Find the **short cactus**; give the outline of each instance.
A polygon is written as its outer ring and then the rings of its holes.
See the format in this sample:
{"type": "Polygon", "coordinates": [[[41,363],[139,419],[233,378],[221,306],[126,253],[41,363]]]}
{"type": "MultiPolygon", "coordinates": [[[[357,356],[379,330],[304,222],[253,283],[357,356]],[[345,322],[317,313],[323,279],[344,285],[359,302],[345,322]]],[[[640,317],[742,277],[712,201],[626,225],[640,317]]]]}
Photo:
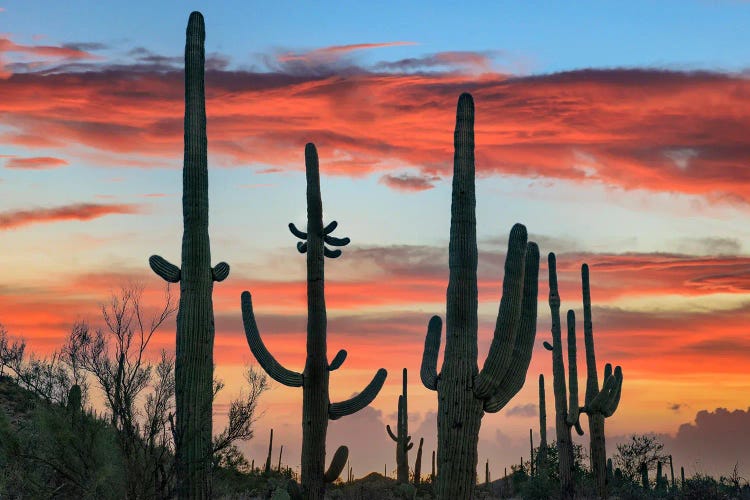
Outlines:
{"type": "Polygon", "coordinates": [[[290,223],[289,228],[293,235],[303,240],[297,244],[298,252],[307,254],[307,295],[308,299],[307,356],[304,371],[300,373],[286,369],[276,361],[266,348],[259,333],[253,311],[251,295],[246,291],[242,293],[241,302],[244,327],[250,349],[264,370],[275,380],[287,386],[303,388],[303,436],[301,466],[301,479],[304,497],[310,499],[323,499],[326,482],[333,482],[340,474],[347,461],[348,449],[344,446],[338,447],[328,471],[324,472],[325,450],[328,421],[352,414],[367,406],[378,394],[387,376],[386,370],[380,368],[371,382],[362,392],[350,399],[342,402],[329,403],[329,372],[340,367],[346,357],[346,351],[341,349],[329,364],[327,358],[326,328],[327,324],[324,289],[324,257],[335,258],[341,255],[341,250],[331,251],[324,243],[333,246],[346,246],[349,242],[349,238],[336,238],[330,234],[337,226],[336,220],[323,227],[318,158],[314,144],[307,144],[305,150],[307,186],[307,231],[303,232],[290,223]]]}
{"type": "Polygon", "coordinates": [[[409,472],[408,451],[412,449],[413,445],[411,438],[408,434],[407,390],[407,369],[403,368],[402,394],[398,397],[397,423],[395,435],[388,424],[386,427],[387,433],[396,444],[397,480],[400,482],[409,482],[409,472]]]}
{"type": "Polygon", "coordinates": [[[420,438],[419,446],[418,447],[417,454],[414,467],[414,482],[413,480],[415,486],[419,486],[421,478],[421,472],[422,454],[424,438],[420,438]]]}
{"type": "Polygon", "coordinates": [[[597,492],[602,500],[608,496],[606,480],[606,452],[604,427],[605,419],[611,416],[617,409],[621,393],[623,377],[620,365],[615,367],[614,374],[610,364],[606,364],[604,371],[604,383],[599,390],[594,344],[588,264],[583,264],[581,269],[584,323],[584,334],[587,370],[587,382],[585,398],[585,406],[580,410],[588,415],[590,442],[590,462],[592,473],[596,482],[597,492]]]}
{"type": "Polygon", "coordinates": [[[523,386],[531,357],[536,330],[539,252],[535,243],[527,242],[526,228],[520,224],[514,225],[510,233],[501,301],[494,335],[487,358],[481,371],[477,367],[477,335],[478,321],[476,216],[474,146],[474,102],[470,94],[462,94],[458,101],[454,143],[455,147],[449,252],[449,281],[447,293],[446,344],[442,368],[438,375],[437,362],[442,326],[441,317],[433,316],[429,322],[420,374],[424,387],[438,392],[438,473],[435,491],[438,499],[473,498],[477,466],[477,445],[481,420],[485,412],[493,413],[502,409],[523,386]]]}
{"type": "Polygon", "coordinates": [[[539,374],[539,413],[540,435],[540,444],[537,459],[537,475],[542,475],[546,474],[547,456],[547,449],[548,447],[546,429],[546,406],[545,395],[544,378],[543,374],[539,374]]]}
{"type": "Polygon", "coordinates": [[[273,429],[271,429],[270,432],[269,444],[267,457],[265,467],[265,472],[267,475],[270,474],[271,470],[271,466],[273,441],[273,429]]]}

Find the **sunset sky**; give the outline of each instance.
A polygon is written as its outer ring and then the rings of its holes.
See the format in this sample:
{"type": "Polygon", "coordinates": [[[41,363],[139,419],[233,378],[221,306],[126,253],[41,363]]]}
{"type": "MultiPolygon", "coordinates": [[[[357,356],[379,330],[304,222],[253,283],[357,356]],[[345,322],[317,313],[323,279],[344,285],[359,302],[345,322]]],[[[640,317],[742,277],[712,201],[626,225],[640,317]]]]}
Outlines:
{"type": "MultiPolygon", "coordinates": [[[[580,267],[585,261],[591,268],[594,331],[600,375],[605,362],[622,365],[625,380],[619,410],[607,420],[608,456],[629,433],[658,432],[685,472],[728,473],[735,462],[750,476],[750,223],[750,3],[738,1],[534,2],[386,2],[370,6],[354,2],[0,1],[0,323],[41,356],[55,351],[78,318],[100,324],[99,304],[128,280],[141,280],[151,306],[159,305],[164,285],[147,267],[151,253],[180,262],[184,33],[190,10],[202,10],[206,24],[211,259],[231,264],[230,278],[214,287],[216,373],[227,385],[216,406],[215,429],[224,424],[228,400],[240,392],[242,366],[254,361],[241,326],[240,292],[251,290],[259,328],[269,350],[288,368],[302,371],[306,320],[305,263],[286,224],[305,225],[304,144],[314,141],[320,154],[324,221],[338,220],[337,236],[352,238],[340,259],[326,261],[329,358],[344,347],[350,357],[331,377],[331,400],[342,400],[361,390],[380,366],[390,372],[385,386],[370,408],[329,425],[328,450],[347,443],[355,475],[395,468],[395,447],[384,428],[394,424],[403,366],[409,369],[409,419],[413,441],[424,436],[427,461],[436,444],[436,394],[422,387],[418,374],[428,317],[445,313],[455,106],[460,92],[472,92],[476,106],[477,228],[479,242],[480,366],[484,361],[497,312],[508,233],[514,222],[524,223],[542,251],[537,338],[526,385],[502,412],[483,417],[478,460],[489,460],[495,478],[528,452],[528,428],[538,443],[537,376],[546,374],[549,436],[554,436],[551,356],[541,345],[550,338],[546,254],[557,253],[562,309],[581,311],[580,267]]],[[[244,446],[250,459],[264,460],[270,426],[290,466],[299,467],[302,391],[275,384],[262,400],[256,438],[244,446]]],[[[152,351],[175,348],[173,320],[156,335],[152,351]]],[[[579,385],[585,388],[585,359],[579,333],[579,385]]]]}

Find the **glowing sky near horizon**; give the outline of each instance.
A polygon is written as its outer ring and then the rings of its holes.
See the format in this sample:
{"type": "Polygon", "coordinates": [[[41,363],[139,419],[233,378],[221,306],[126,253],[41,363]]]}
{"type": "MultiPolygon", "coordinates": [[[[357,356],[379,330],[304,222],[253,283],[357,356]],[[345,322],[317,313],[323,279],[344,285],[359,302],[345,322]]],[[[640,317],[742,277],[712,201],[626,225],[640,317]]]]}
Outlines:
{"type": "MultiPolygon", "coordinates": [[[[305,263],[285,225],[305,223],[304,143],[314,141],[320,153],[324,218],[339,221],[338,235],[352,238],[341,259],[326,262],[329,352],[348,349],[347,363],[331,376],[333,401],[346,398],[364,386],[378,367],[389,370],[386,386],[366,414],[331,426],[330,448],[346,437],[361,473],[394,462],[391,443],[380,423],[393,423],[402,367],[408,367],[412,426],[429,429],[429,415],[436,410],[436,396],[419,385],[418,372],[427,321],[432,314],[444,315],[455,107],[460,92],[471,91],[476,102],[477,209],[480,256],[480,365],[487,350],[497,308],[508,231],[514,222],[524,223],[543,254],[557,252],[563,308],[580,309],[580,264],[590,264],[597,360],[622,364],[625,380],[620,409],[606,424],[610,436],[651,431],[673,434],[701,410],[749,408],[750,301],[750,159],[749,2],[577,2],[575,6],[554,2],[486,3],[388,2],[367,9],[337,2],[164,2],[0,1],[0,267],[0,322],[41,355],[56,349],[76,318],[97,320],[98,305],[129,278],[144,282],[147,304],[158,304],[163,284],[147,269],[147,257],[156,252],[173,262],[180,261],[184,28],[191,9],[201,10],[206,18],[207,90],[212,256],[233,266],[229,280],[215,286],[216,370],[228,385],[217,407],[217,423],[228,397],[237,392],[242,365],[252,359],[242,329],[238,295],[250,289],[265,343],[285,366],[299,371],[304,363],[305,263]],[[383,433],[370,456],[363,437],[383,433]]],[[[489,457],[496,477],[526,449],[528,427],[534,430],[537,374],[547,374],[547,415],[553,415],[551,361],[540,341],[549,339],[546,262],[543,258],[537,340],[526,385],[505,411],[483,419],[480,462],[489,457]]],[[[268,427],[276,425],[290,463],[297,462],[301,391],[276,385],[262,400],[266,414],[249,449],[260,460],[268,427]]],[[[173,348],[174,329],[170,324],[156,335],[153,348],[173,348]]],[[[585,384],[582,352],[578,353],[581,384],[585,384]]],[[[425,435],[427,452],[434,448],[434,436],[425,435]]]]}

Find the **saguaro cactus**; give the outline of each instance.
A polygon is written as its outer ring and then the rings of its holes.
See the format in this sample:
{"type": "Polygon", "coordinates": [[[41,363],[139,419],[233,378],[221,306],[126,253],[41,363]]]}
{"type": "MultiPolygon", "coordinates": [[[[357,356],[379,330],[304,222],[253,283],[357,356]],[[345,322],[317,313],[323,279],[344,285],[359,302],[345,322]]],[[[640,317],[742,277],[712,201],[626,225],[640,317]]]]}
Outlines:
{"type": "Polygon", "coordinates": [[[604,382],[600,391],[598,382],[594,343],[589,278],[589,269],[587,264],[583,264],[581,268],[584,322],[584,334],[587,370],[587,382],[585,398],[585,406],[580,410],[588,415],[590,440],[590,466],[596,482],[597,492],[602,499],[607,498],[606,465],[606,452],[604,427],[605,419],[611,416],[617,409],[621,393],[623,377],[621,367],[617,365],[613,374],[611,364],[606,364],[604,372],[604,382]]]}
{"type": "Polygon", "coordinates": [[[501,301],[494,334],[488,356],[480,372],[477,365],[477,261],[474,144],[474,104],[471,95],[465,93],[459,97],[454,141],[455,145],[449,252],[449,282],[447,291],[446,344],[441,373],[436,372],[442,325],[440,317],[434,315],[429,322],[420,374],[425,387],[438,392],[438,470],[436,494],[439,499],[473,498],[476,479],[478,434],[484,412],[494,413],[502,409],[523,386],[530,359],[536,331],[537,289],[539,254],[535,243],[527,242],[526,228],[520,224],[514,225],[510,233],[501,301]]]}
{"type": "Polygon", "coordinates": [[[229,275],[229,265],[222,262],[211,268],[210,247],[208,228],[208,182],[206,120],[204,77],[205,53],[205,29],[203,16],[198,11],[190,14],[186,35],[185,58],[185,98],[183,188],[183,217],[184,225],[180,268],[157,255],[150,256],[149,263],[153,271],[168,282],[180,284],[180,299],[177,320],[175,369],[177,494],[179,498],[201,499],[211,497],[212,433],[213,365],[214,321],[212,299],[213,281],[222,281],[229,275]]]}
{"type": "Polygon", "coordinates": [[[529,432],[530,454],[530,475],[533,476],[535,472],[534,460],[534,456],[533,437],[532,429],[530,427],[529,432]]]}
{"type": "Polygon", "coordinates": [[[407,369],[403,368],[402,394],[398,399],[397,422],[396,434],[394,434],[388,424],[386,427],[387,433],[396,444],[397,480],[403,483],[409,483],[409,472],[408,451],[414,446],[408,433],[407,391],[407,369]]]}
{"type": "Polygon", "coordinates": [[[420,438],[419,446],[418,447],[417,454],[414,467],[414,485],[418,487],[421,479],[421,471],[422,453],[424,438],[420,438]]]}
{"type": "Polygon", "coordinates": [[[325,449],[328,421],[352,414],[367,406],[378,394],[387,376],[387,371],[381,368],[362,392],[350,399],[342,402],[329,403],[329,372],[338,369],[343,363],[347,354],[342,348],[328,364],[326,338],[327,326],[324,289],[324,257],[335,258],[341,255],[341,250],[329,250],[324,243],[334,246],[344,246],[351,241],[347,238],[335,238],[330,233],[338,226],[335,220],[323,227],[318,158],[315,146],[309,142],[305,149],[307,188],[307,232],[303,232],[290,223],[289,228],[293,235],[305,241],[296,245],[300,253],[307,253],[307,293],[308,311],[307,334],[307,356],[304,371],[300,373],[289,370],[280,365],[266,348],[259,333],[253,311],[251,295],[247,290],[242,293],[241,300],[244,327],[249,346],[259,363],[273,379],[287,386],[303,388],[303,413],[302,420],[303,434],[301,468],[303,495],[309,499],[323,499],[326,482],[332,482],[338,477],[347,461],[348,449],[344,446],[339,447],[329,469],[325,471],[325,449]]]}
{"type": "Polygon", "coordinates": [[[543,374],[539,374],[539,412],[540,434],[540,442],[539,451],[537,457],[537,474],[542,475],[546,474],[547,460],[547,450],[548,446],[547,442],[546,425],[546,406],[545,395],[544,378],[543,374]]]}
{"type": "Polygon", "coordinates": [[[575,316],[572,310],[568,310],[567,321],[568,335],[567,339],[568,351],[569,390],[566,389],[565,372],[562,349],[560,313],[560,297],[558,292],[555,254],[550,252],[548,256],[549,278],[549,302],[552,320],[552,345],[544,341],[544,347],[552,352],[553,370],[553,380],[556,416],[556,430],[561,491],[561,498],[566,499],[574,498],[575,493],[574,476],[574,456],[571,430],[574,426],[579,435],[583,434],[579,421],[579,414],[575,327],[575,316]],[[567,400],[569,395],[569,404],[567,400]]]}
{"type": "Polygon", "coordinates": [[[432,459],[430,481],[433,485],[435,483],[436,475],[436,454],[434,450],[432,452],[432,459]]]}
{"type": "Polygon", "coordinates": [[[271,429],[270,432],[269,445],[267,457],[265,467],[265,472],[266,474],[270,474],[271,470],[272,450],[273,442],[273,429],[271,429]]]}

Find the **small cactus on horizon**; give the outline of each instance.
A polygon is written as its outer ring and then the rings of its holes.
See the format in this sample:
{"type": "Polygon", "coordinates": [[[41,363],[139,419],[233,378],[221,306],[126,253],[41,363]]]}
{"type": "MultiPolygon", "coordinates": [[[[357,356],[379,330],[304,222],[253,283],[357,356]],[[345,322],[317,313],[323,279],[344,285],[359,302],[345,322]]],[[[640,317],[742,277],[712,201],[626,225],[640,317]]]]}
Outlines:
{"type": "Polygon", "coordinates": [[[474,144],[474,103],[471,95],[464,93],[459,97],[454,138],[454,168],[452,194],[446,322],[446,343],[441,372],[436,369],[441,338],[442,321],[438,315],[430,319],[425,341],[420,375],[424,386],[438,393],[438,473],[434,492],[439,500],[472,498],[476,487],[477,447],[481,420],[485,412],[494,413],[503,408],[523,386],[530,361],[536,331],[539,252],[536,244],[528,241],[526,227],[516,223],[510,232],[501,300],[494,335],[483,368],[479,371],[477,363],[477,335],[478,323],[476,210],[474,144]]]}
{"type": "Polygon", "coordinates": [[[414,467],[414,482],[413,480],[415,486],[419,486],[421,479],[421,472],[422,454],[424,438],[420,438],[419,446],[418,447],[417,454],[414,467]]]}
{"type": "Polygon", "coordinates": [[[411,438],[408,434],[407,387],[407,369],[403,367],[402,378],[402,393],[398,398],[398,403],[396,433],[393,432],[390,425],[386,425],[387,433],[396,444],[397,480],[400,482],[405,483],[409,481],[409,472],[408,451],[414,447],[411,438]]]}
{"type": "Polygon", "coordinates": [[[265,466],[265,472],[266,474],[270,474],[271,470],[272,450],[273,442],[273,429],[271,429],[270,432],[269,444],[267,458],[265,466]]]}
{"type": "Polygon", "coordinates": [[[318,155],[314,144],[308,143],[305,148],[305,156],[307,187],[307,232],[301,231],[293,223],[289,223],[289,229],[293,235],[302,240],[297,243],[298,252],[307,254],[307,293],[308,311],[307,334],[307,356],[304,370],[301,374],[285,368],[272,356],[265,346],[258,330],[253,310],[251,294],[246,290],[240,295],[244,328],[249,346],[259,363],[272,378],[284,385],[303,388],[301,481],[304,498],[316,500],[323,498],[326,484],[334,481],[341,473],[347,462],[348,450],[347,446],[340,446],[335,453],[328,470],[325,470],[326,440],[328,422],[357,412],[370,404],[382,387],[387,375],[386,369],[379,369],[373,379],[360,393],[346,401],[331,403],[329,397],[329,373],[341,367],[348,353],[342,348],[329,364],[327,357],[327,324],[324,289],[324,258],[338,258],[342,250],[331,250],[325,244],[342,247],[350,242],[349,238],[338,238],[331,235],[338,225],[335,220],[324,227],[320,183],[318,155]]]}
{"type": "Polygon", "coordinates": [[[537,457],[537,475],[542,475],[546,474],[547,462],[547,450],[548,448],[546,426],[546,402],[545,395],[544,378],[543,374],[539,374],[539,413],[540,435],[540,442],[539,451],[537,457]]]}

